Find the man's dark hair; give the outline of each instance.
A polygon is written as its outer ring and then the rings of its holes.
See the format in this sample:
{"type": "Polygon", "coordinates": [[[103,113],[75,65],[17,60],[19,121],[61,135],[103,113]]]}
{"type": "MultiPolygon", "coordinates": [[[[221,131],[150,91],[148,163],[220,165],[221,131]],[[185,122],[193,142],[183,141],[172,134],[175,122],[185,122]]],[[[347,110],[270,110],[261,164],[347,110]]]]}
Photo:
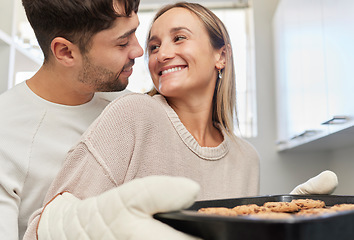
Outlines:
{"type": "Polygon", "coordinates": [[[90,47],[91,40],[94,35],[103,30],[108,29],[113,26],[114,20],[118,17],[127,17],[131,15],[133,11],[137,13],[140,0],[22,0],[23,5],[28,19],[35,33],[36,37],[44,55],[45,61],[47,61],[50,55],[50,49],[51,41],[56,37],[62,37],[77,45],[82,53],[85,53],[90,47]],[[117,4],[121,11],[118,13],[115,7],[117,4]]]}

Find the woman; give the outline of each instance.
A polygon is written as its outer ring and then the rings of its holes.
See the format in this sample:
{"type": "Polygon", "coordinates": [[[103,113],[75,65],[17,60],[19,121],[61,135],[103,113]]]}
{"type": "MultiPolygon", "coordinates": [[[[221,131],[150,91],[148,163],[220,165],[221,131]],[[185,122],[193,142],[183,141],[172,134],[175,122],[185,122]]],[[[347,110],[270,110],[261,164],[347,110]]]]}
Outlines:
{"type": "MultiPolygon", "coordinates": [[[[158,93],[162,95],[154,97],[164,99],[168,103],[166,112],[171,115],[170,120],[187,146],[199,156],[200,178],[196,176],[187,176],[202,184],[200,199],[210,199],[240,196],[256,195],[258,191],[258,156],[252,147],[247,143],[234,135],[233,130],[234,123],[233,118],[235,110],[235,76],[231,45],[225,26],[212,12],[198,4],[184,3],[178,3],[161,9],[155,16],[147,41],[147,51],[149,59],[149,68],[155,89],[150,95],[158,93]],[[211,171],[215,177],[213,181],[202,183],[211,171]],[[209,157],[207,151],[212,151],[214,155],[209,157]],[[179,119],[174,121],[176,114],[179,119]],[[208,169],[208,165],[213,167],[208,169]]],[[[193,170],[199,166],[192,166],[193,170]]]]}
{"type": "MultiPolygon", "coordinates": [[[[158,12],[151,26],[147,42],[147,51],[149,59],[149,68],[155,88],[150,94],[130,94],[120,98],[110,104],[84,134],[77,146],[70,151],[62,169],[49,190],[45,203],[49,202],[58,193],[68,191],[80,200],[95,196],[135,179],[155,175],[179,176],[194,180],[201,186],[197,200],[202,200],[254,196],[258,194],[259,186],[259,158],[257,153],[249,143],[234,135],[233,131],[235,110],[235,76],[231,45],[225,26],[211,11],[197,4],[189,3],[178,3],[164,7],[158,12]]],[[[48,206],[54,206],[55,201],[48,206]]]]}
{"type": "Polygon", "coordinates": [[[155,16],[147,41],[147,51],[149,58],[149,68],[155,89],[151,95],[158,93],[162,95],[168,104],[167,111],[174,115],[169,119],[174,119],[176,113],[179,119],[175,122],[171,120],[187,146],[193,151],[199,155],[199,166],[190,166],[194,169],[200,167],[200,175],[187,176],[202,184],[200,199],[209,199],[254,195],[258,194],[258,172],[259,166],[257,154],[251,146],[233,134],[233,118],[235,110],[235,76],[231,45],[227,31],[224,25],[212,12],[198,4],[184,3],[178,3],[161,9],[155,16]],[[206,155],[206,151],[211,151],[216,155],[210,156],[206,155]],[[214,172],[207,181],[204,177],[214,172]]]}

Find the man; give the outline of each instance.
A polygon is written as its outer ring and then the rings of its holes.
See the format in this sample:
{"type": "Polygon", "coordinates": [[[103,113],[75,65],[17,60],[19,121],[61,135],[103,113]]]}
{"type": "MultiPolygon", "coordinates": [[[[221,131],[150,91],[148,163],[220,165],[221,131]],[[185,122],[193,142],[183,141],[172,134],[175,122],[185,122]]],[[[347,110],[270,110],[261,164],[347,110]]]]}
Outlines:
{"type": "Polygon", "coordinates": [[[137,15],[139,0],[94,0],[88,1],[66,0],[57,1],[51,0],[22,0],[29,22],[33,28],[44,55],[44,63],[38,72],[30,79],[16,86],[0,96],[0,166],[0,238],[9,240],[22,239],[30,216],[35,210],[41,207],[46,193],[51,182],[59,170],[67,152],[79,139],[81,135],[112,99],[112,94],[95,94],[95,92],[106,92],[121,91],[126,88],[135,58],[142,56],[143,51],[136,38],[135,32],[139,24],[137,15]]]}

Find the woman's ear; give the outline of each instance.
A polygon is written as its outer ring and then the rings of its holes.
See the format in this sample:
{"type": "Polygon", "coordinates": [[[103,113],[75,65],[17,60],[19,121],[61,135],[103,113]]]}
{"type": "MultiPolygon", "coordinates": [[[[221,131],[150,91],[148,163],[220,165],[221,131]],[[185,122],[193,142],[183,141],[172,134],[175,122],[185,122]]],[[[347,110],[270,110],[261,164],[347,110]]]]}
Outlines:
{"type": "Polygon", "coordinates": [[[218,50],[217,51],[216,60],[217,58],[216,64],[217,65],[215,65],[218,70],[219,68],[219,70],[224,68],[226,63],[226,49],[224,45],[223,47],[218,50]]]}
{"type": "Polygon", "coordinates": [[[66,66],[73,66],[75,63],[76,58],[79,56],[80,52],[79,48],[74,44],[66,39],[61,37],[57,37],[52,40],[51,45],[51,49],[53,56],[56,60],[58,62],[66,66]]]}

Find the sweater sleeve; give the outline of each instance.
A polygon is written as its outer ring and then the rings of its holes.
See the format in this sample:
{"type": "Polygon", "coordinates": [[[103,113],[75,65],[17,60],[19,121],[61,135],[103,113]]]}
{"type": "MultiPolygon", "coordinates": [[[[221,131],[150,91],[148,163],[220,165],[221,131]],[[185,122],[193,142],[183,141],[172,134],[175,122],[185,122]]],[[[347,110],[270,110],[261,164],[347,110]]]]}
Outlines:
{"type": "Polygon", "coordinates": [[[8,175],[3,174],[0,169],[0,211],[1,215],[0,220],[0,239],[18,240],[18,228],[19,206],[20,200],[15,190],[12,188],[10,183],[5,180],[9,180],[5,178],[8,175]]]}
{"type": "Polygon", "coordinates": [[[130,94],[116,100],[108,106],[97,120],[85,134],[84,139],[86,146],[97,162],[103,168],[105,168],[106,174],[111,180],[117,186],[135,178],[136,173],[139,169],[141,161],[131,161],[134,159],[146,157],[142,153],[145,147],[150,146],[145,142],[149,142],[153,136],[153,133],[159,131],[159,116],[161,119],[161,113],[165,114],[158,103],[151,97],[147,95],[137,94],[130,94]]]}
{"type": "Polygon", "coordinates": [[[152,97],[133,94],[123,97],[109,105],[84,134],[79,144],[70,151],[65,160],[62,168],[52,184],[45,201],[49,201],[52,197],[61,192],[67,191],[81,199],[97,195],[113,187],[123,184],[134,150],[135,145],[143,140],[139,133],[145,133],[143,128],[149,125],[146,112],[150,112],[148,111],[145,97],[148,99],[152,97]]]}
{"type": "MultiPolygon", "coordinates": [[[[69,153],[61,170],[54,180],[48,191],[44,201],[44,205],[51,201],[57,194],[66,191],[72,193],[79,198],[84,199],[89,197],[98,195],[116,186],[115,185],[107,174],[106,169],[97,162],[95,156],[92,155],[85,144],[81,143],[69,153]]],[[[27,230],[23,239],[26,240],[31,240],[36,239],[36,232],[42,210],[41,208],[33,213],[29,221],[27,230]]]]}
{"type": "MultiPolygon", "coordinates": [[[[140,95],[132,94],[118,99],[109,105],[83,135],[80,143],[69,152],[59,173],[54,180],[48,192],[44,201],[44,205],[50,201],[57,194],[65,191],[69,192],[79,199],[85,199],[89,197],[96,196],[110,189],[123,184],[134,148],[135,144],[143,139],[139,136],[138,132],[145,132],[139,128],[146,126],[146,113],[151,114],[147,107],[146,100],[152,97],[140,95]]],[[[35,239],[35,233],[41,211],[36,211],[32,216],[30,220],[30,224],[24,239],[35,239]]]]}

